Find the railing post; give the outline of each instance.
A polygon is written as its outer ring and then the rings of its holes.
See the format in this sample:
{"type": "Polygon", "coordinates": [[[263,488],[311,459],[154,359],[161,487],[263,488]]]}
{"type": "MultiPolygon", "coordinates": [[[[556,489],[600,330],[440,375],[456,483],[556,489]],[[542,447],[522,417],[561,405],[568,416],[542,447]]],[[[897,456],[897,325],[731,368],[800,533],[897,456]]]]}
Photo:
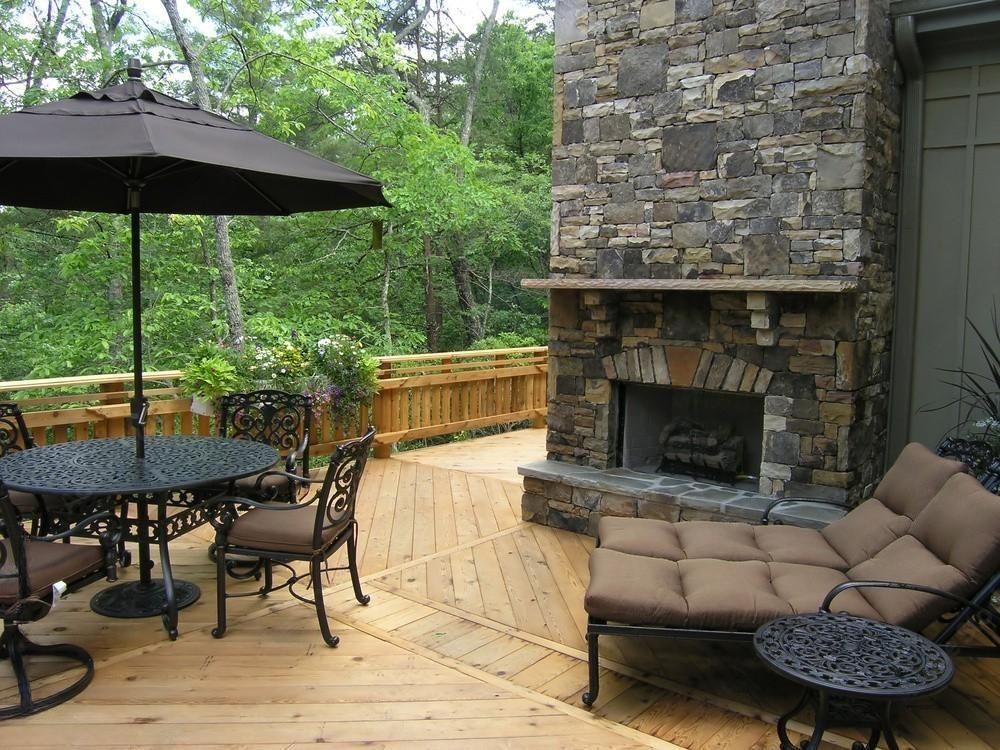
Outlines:
{"type": "MultiPolygon", "coordinates": [[[[376,441],[378,432],[387,431],[389,427],[388,406],[390,399],[389,394],[379,389],[373,400],[373,423],[376,428],[376,441]]],[[[393,443],[383,443],[375,442],[373,452],[376,459],[388,459],[391,455],[393,443]]],[[[382,359],[380,363],[378,377],[379,381],[390,379],[392,372],[392,363],[382,359]]]]}

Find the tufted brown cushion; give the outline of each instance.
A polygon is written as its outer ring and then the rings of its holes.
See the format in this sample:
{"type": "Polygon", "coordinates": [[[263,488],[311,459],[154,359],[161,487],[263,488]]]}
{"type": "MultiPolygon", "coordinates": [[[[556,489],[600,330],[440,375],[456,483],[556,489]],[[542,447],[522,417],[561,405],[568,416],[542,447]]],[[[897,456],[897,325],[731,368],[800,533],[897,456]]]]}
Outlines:
{"type": "Polygon", "coordinates": [[[822,534],[832,547],[853,566],[871,558],[909,530],[911,523],[950,478],[965,471],[966,467],[961,462],[938,456],[919,443],[909,443],[902,451],[873,494],[873,498],[863,503],[847,515],[824,528],[822,534]]]}
{"type": "MultiPolygon", "coordinates": [[[[48,597],[52,585],[58,581],[72,583],[103,567],[104,559],[101,546],[86,544],[66,544],[25,539],[25,552],[28,570],[28,583],[33,595],[40,598],[48,597]]],[[[18,583],[16,577],[0,577],[0,604],[10,604],[18,599],[18,583]]],[[[14,566],[9,539],[1,543],[7,553],[4,565],[0,572],[4,576],[14,574],[14,566]]]]}
{"type": "MultiPolygon", "coordinates": [[[[312,543],[317,511],[314,503],[302,507],[281,511],[262,509],[252,509],[238,518],[228,534],[228,544],[232,546],[289,553],[310,556],[316,551],[312,543]]],[[[322,540],[324,546],[332,541],[347,524],[345,523],[324,530],[322,540]]]]}
{"type": "Polygon", "coordinates": [[[874,491],[873,496],[883,502],[890,510],[914,520],[952,475],[967,472],[967,467],[959,461],[939,456],[920,443],[907,444],[874,491]]]}
{"type": "Polygon", "coordinates": [[[748,523],[691,521],[673,523],[651,519],[604,517],[599,522],[598,535],[601,547],[627,553],[675,560],[708,558],[733,561],[788,562],[824,566],[844,571],[850,566],[825,539],[818,530],[784,526],[755,526],[748,523]]]}
{"type": "Polygon", "coordinates": [[[1000,568],[1000,497],[988,491],[973,477],[963,474],[952,477],[923,510],[912,525],[909,533],[939,559],[955,567],[972,583],[978,587],[1000,568]]]}
{"type": "MultiPolygon", "coordinates": [[[[985,490],[975,478],[963,473],[963,465],[910,445],[879,487],[879,494],[822,532],[785,526],[760,527],[734,523],[687,522],[671,523],[642,519],[603,518],[599,528],[601,545],[590,557],[591,581],[584,601],[590,616],[615,622],[685,628],[752,630],[776,616],[816,611],[828,591],[844,581],[879,580],[917,583],[969,597],[1000,568],[1000,498],[985,490]]],[[[895,589],[868,588],[839,594],[831,608],[920,630],[954,605],[942,597],[895,589]]]]}
{"type": "Polygon", "coordinates": [[[938,456],[919,443],[911,443],[905,447],[876,490],[873,498],[863,503],[842,518],[819,530],[798,528],[781,525],[762,527],[744,523],[683,521],[674,523],[652,519],[604,517],[599,521],[598,536],[601,547],[631,554],[650,556],[674,561],[707,558],[734,561],[784,562],[823,566],[842,571],[869,559],[908,531],[913,519],[950,477],[965,470],[963,463],[938,456]]]}
{"type": "MultiPolygon", "coordinates": [[[[841,572],[815,566],[754,561],[692,560],[675,561],[631,555],[599,547],[592,554],[590,563],[591,579],[585,598],[585,610],[593,617],[616,622],[673,627],[751,630],[778,616],[815,611],[830,588],[849,579],[841,572]]],[[[843,597],[847,608],[861,616],[878,617],[878,613],[856,592],[848,592],[843,597]]]]}

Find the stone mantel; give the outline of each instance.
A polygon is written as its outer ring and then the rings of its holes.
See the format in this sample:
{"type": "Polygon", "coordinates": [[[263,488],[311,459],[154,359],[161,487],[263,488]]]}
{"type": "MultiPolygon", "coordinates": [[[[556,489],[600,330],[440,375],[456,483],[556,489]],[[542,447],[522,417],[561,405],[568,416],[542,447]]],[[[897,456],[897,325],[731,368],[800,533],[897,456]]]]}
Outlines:
{"type": "Polygon", "coordinates": [[[704,292],[761,292],[784,293],[847,293],[861,290],[861,281],[856,278],[832,279],[792,279],[778,278],[756,279],[605,279],[583,278],[550,278],[546,279],[524,279],[521,283],[524,289],[558,289],[604,291],[681,291],[704,292]]]}

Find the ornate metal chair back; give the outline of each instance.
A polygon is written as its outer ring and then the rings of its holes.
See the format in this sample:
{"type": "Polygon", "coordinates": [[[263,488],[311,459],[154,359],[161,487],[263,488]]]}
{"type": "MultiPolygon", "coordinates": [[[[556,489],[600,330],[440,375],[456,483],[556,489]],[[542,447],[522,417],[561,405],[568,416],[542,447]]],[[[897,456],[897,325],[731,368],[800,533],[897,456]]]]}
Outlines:
{"type": "Polygon", "coordinates": [[[321,548],[325,530],[354,522],[357,494],[363,472],[366,465],[375,434],[375,427],[370,427],[363,437],[339,445],[330,458],[330,462],[317,498],[317,512],[313,543],[315,549],[321,548]]]}
{"type": "Polygon", "coordinates": [[[34,447],[34,442],[24,420],[22,412],[16,403],[10,402],[0,402],[0,458],[12,452],[34,447]]]}
{"type": "Polygon", "coordinates": [[[0,618],[6,621],[11,609],[19,601],[26,598],[30,592],[26,573],[27,569],[24,545],[24,534],[17,511],[4,485],[0,481],[0,535],[5,541],[0,543],[0,618]]]}
{"type": "Polygon", "coordinates": [[[306,395],[274,390],[261,390],[246,393],[228,394],[220,400],[219,436],[249,440],[269,444],[285,456],[301,449],[301,473],[307,476],[309,469],[309,436],[311,428],[312,398],[306,395]]]}

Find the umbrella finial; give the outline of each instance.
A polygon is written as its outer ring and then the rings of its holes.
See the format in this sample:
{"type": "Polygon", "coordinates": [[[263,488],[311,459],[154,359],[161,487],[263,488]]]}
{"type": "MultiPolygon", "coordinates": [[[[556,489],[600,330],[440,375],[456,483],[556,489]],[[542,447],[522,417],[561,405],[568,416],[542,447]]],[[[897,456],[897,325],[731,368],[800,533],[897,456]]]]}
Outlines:
{"type": "Polygon", "coordinates": [[[129,80],[140,80],[141,76],[142,68],[141,60],[138,58],[130,58],[127,67],[127,76],[129,80]]]}

